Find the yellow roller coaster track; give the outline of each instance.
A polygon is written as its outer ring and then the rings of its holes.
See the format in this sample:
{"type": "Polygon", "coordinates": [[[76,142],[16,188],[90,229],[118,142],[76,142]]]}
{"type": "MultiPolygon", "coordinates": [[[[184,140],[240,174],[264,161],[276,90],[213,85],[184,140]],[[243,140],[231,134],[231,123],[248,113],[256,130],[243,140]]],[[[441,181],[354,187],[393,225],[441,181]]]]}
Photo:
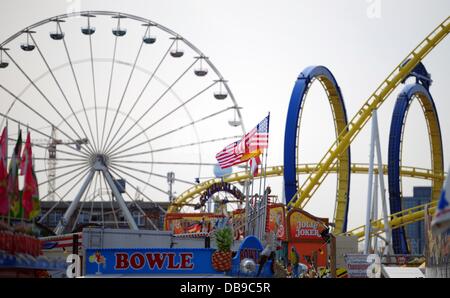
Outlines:
{"type": "Polygon", "coordinates": [[[349,123],[347,129],[343,130],[327,152],[321,160],[310,173],[308,177],[289,203],[289,207],[304,208],[314,194],[323,182],[326,177],[336,165],[339,156],[349,147],[352,142],[372,116],[372,112],[380,107],[386,99],[400,83],[428,53],[446,37],[450,31],[450,17],[447,17],[444,21],[425,38],[388,76],[373,93],[364,104],[349,123]]]}
{"type": "MultiPolygon", "coordinates": [[[[224,182],[231,183],[243,181],[251,179],[250,173],[247,171],[241,171],[222,178],[224,179],[217,178],[208,180],[190,188],[185,191],[179,196],[176,199],[168,208],[168,212],[178,212],[181,208],[210,187],[212,184],[223,181],[224,182]]],[[[429,169],[419,168],[415,167],[401,166],[401,176],[431,180],[436,178],[440,178],[443,176],[437,176],[429,169]]],[[[357,163],[352,163],[351,168],[351,172],[357,174],[364,174],[368,173],[369,164],[357,163]]],[[[296,172],[300,174],[310,174],[317,168],[317,164],[301,164],[297,166],[296,172]]],[[[283,166],[273,166],[271,167],[267,167],[267,177],[282,176],[283,174],[283,166]]],[[[333,166],[327,170],[333,172],[337,172],[337,167],[333,166]]],[[[387,175],[387,165],[383,165],[383,173],[387,175]]],[[[378,173],[378,168],[374,167],[375,173],[378,173]]]]}
{"type": "MultiPolygon", "coordinates": [[[[403,210],[400,212],[388,216],[389,223],[390,229],[395,229],[400,227],[405,226],[418,221],[423,220],[427,204],[422,205],[418,206],[412,208],[403,210]]],[[[375,236],[384,233],[384,223],[383,219],[379,219],[371,222],[371,236],[375,236]]],[[[359,241],[363,241],[365,236],[365,225],[361,226],[340,235],[348,235],[357,236],[359,241]]],[[[428,206],[428,211],[429,215],[433,215],[436,208],[437,201],[432,201],[428,206]]]]}

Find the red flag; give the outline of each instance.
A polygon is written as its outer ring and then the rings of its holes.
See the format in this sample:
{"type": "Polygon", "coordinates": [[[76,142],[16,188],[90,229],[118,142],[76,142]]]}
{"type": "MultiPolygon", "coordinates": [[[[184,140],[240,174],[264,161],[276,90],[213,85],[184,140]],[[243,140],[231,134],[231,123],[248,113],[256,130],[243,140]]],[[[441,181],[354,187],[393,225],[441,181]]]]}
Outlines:
{"type": "Polygon", "coordinates": [[[24,218],[29,218],[30,213],[33,209],[33,195],[35,192],[35,180],[33,176],[32,161],[32,152],[31,143],[30,132],[28,132],[25,147],[22,156],[21,164],[20,166],[21,170],[21,174],[25,176],[24,179],[24,187],[22,197],[22,205],[24,212],[24,218]]]}
{"type": "Polygon", "coordinates": [[[0,157],[4,165],[5,170],[7,167],[7,155],[8,135],[7,128],[6,126],[3,130],[0,140],[0,157]]]}
{"type": "Polygon", "coordinates": [[[33,195],[35,192],[35,181],[33,176],[32,167],[32,162],[30,157],[27,157],[25,172],[24,183],[24,187],[22,197],[22,205],[24,212],[24,218],[29,218],[30,213],[33,209],[33,195]]]}
{"type": "Polygon", "coordinates": [[[31,150],[31,143],[30,132],[28,132],[25,144],[21,158],[20,165],[20,175],[24,175],[26,167],[27,157],[28,156],[32,157],[31,150]]]}
{"type": "Polygon", "coordinates": [[[7,162],[7,144],[8,140],[7,133],[7,126],[3,130],[0,140],[0,215],[7,215],[9,208],[9,204],[7,188],[8,183],[7,162]]]}

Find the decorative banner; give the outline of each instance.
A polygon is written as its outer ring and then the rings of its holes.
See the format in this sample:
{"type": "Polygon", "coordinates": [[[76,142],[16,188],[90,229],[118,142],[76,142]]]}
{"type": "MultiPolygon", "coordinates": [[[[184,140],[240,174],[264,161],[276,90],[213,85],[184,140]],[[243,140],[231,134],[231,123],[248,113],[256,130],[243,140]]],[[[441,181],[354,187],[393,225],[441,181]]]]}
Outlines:
{"type": "Polygon", "coordinates": [[[172,249],[164,248],[153,248],[149,249],[86,249],[86,275],[115,274],[219,274],[221,273],[213,269],[211,262],[212,255],[215,249],[185,248],[176,248],[172,249]]]}
{"type": "Polygon", "coordinates": [[[285,212],[285,208],[283,204],[273,204],[268,206],[269,212],[268,232],[272,232],[276,233],[277,239],[280,240],[286,240],[286,229],[285,212]]]}
{"type": "Polygon", "coordinates": [[[180,213],[167,213],[165,219],[165,224],[166,230],[172,231],[175,234],[197,233],[204,232],[210,232],[213,230],[217,220],[222,218],[225,216],[211,213],[190,213],[186,214],[180,213]]]}
{"type": "Polygon", "coordinates": [[[308,213],[302,210],[298,209],[293,209],[288,213],[289,235],[289,240],[295,242],[308,240],[309,241],[318,241],[322,242],[324,241],[321,236],[321,232],[326,229],[327,219],[322,219],[315,217],[308,213]]]}

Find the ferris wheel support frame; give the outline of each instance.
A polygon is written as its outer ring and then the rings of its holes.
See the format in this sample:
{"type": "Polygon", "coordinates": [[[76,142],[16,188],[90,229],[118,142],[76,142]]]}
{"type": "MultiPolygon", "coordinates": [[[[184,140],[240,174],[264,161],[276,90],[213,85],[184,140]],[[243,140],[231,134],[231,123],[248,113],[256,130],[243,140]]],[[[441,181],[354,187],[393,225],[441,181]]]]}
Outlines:
{"type": "Polygon", "coordinates": [[[78,193],[75,198],[70,204],[68,208],[59,222],[55,230],[55,234],[59,235],[63,234],[70,218],[71,218],[87,188],[91,183],[94,178],[94,174],[97,172],[102,172],[113,194],[116,199],[123,214],[131,230],[139,230],[139,229],[130,212],[126,205],[125,201],[113,180],[111,175],[109,172],[102,155],[98,155],[95,162],[93,167],[90,171],[78,193]]]}

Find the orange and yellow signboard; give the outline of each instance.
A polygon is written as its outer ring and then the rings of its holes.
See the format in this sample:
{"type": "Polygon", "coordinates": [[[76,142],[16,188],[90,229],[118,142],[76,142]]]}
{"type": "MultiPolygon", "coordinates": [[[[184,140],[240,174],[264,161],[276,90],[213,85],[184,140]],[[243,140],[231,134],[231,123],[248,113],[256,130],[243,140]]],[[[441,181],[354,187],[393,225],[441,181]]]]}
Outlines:
{"type": "Polygon", "coordinates": [[[289,212],[288,216],[289,232],[289,241],[295,242],[308,240],[309,241],[315,241],[324,242],[321,236],[321,232],[326,229],[327,219],[322,219],[315,217],[308,213],[302,210],[294,209],[289,212]]]}
{"type": "Polygon", "coordinates": [[[305,264],[309,267],[313,265],[317,267],[325,267],[327,264],[327,245],[325,241],[321,236],[322,231],[327,228],[328,219],[318,218],[300,209],[293,209],[288,212],[287,220],[289,229],[288,234],[288,239],[289,243],[288,247],[289,251],[294,247],[300,257],[300,262],[305,264]]]}

